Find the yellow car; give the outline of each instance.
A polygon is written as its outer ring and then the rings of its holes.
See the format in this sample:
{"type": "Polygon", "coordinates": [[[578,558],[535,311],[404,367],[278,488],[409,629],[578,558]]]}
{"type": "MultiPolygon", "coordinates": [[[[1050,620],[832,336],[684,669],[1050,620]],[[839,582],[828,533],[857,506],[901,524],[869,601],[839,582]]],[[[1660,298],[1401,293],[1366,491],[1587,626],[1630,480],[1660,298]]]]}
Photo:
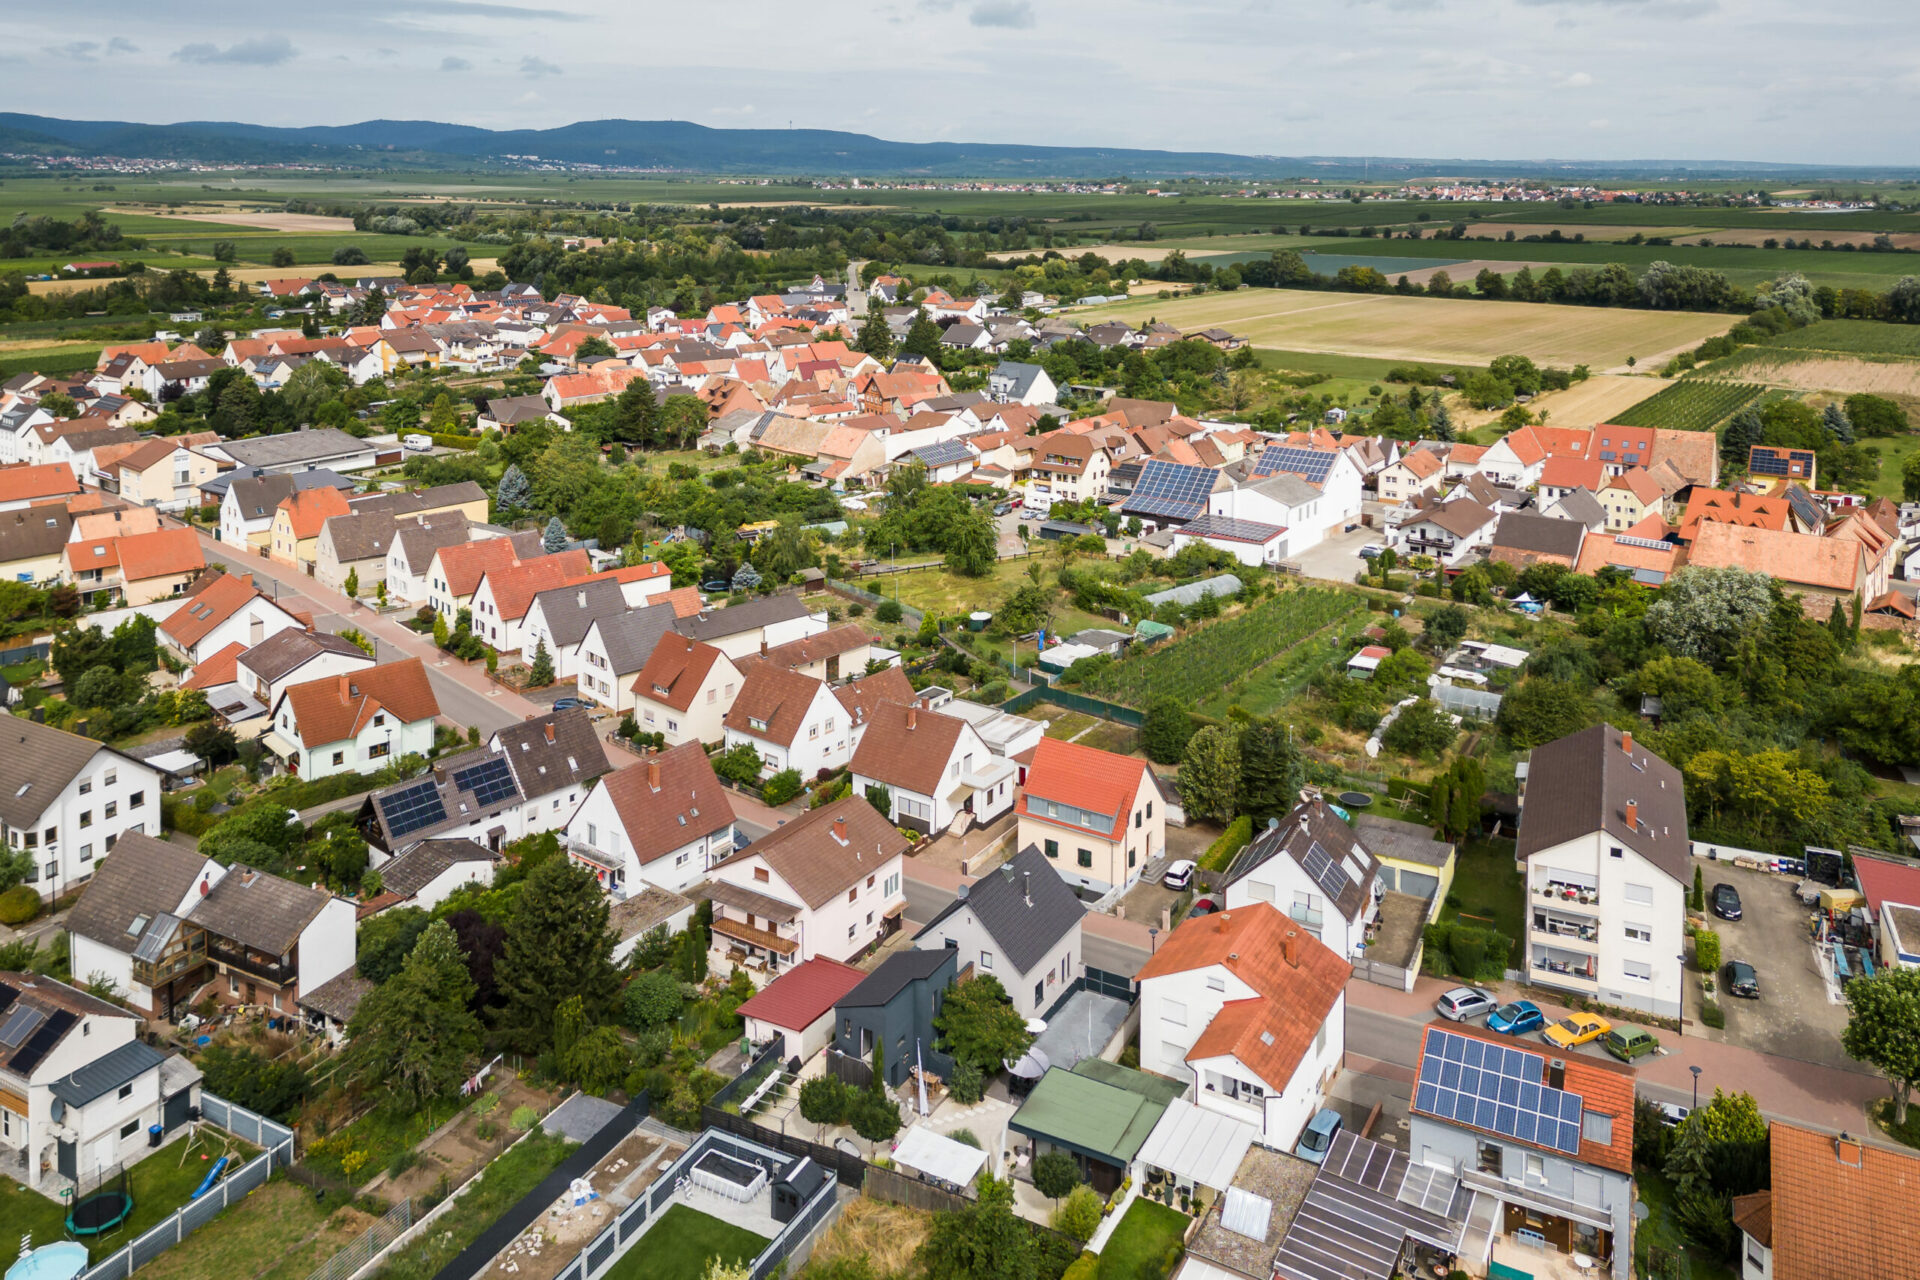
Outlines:
{"type": "Polygon", "coordinates": [[[1575,1013],[1546,1028],[1542,1034],[1545,1041],[1558,1049],[1567,1049],[1593,1041],[1608,1033],[1612,1028],[1607,1020],[1591,1013],[1575,1013]]]}

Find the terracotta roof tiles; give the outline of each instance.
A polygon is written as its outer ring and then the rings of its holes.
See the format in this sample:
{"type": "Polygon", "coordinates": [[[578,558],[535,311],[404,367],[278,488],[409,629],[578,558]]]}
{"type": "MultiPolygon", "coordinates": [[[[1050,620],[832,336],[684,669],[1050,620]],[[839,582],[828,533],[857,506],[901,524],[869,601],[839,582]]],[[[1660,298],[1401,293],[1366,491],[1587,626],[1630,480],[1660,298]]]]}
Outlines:
{"type": "Polygon", "coordinates": [[[292,706],[300,739],[308,749],[356,736],[379,712],[389,712],[403,724],[436,717],[440,711],[420,658],[383,664],[353,673],[327,677],[290,686],[282,694],[282,700],[292,706]]]}

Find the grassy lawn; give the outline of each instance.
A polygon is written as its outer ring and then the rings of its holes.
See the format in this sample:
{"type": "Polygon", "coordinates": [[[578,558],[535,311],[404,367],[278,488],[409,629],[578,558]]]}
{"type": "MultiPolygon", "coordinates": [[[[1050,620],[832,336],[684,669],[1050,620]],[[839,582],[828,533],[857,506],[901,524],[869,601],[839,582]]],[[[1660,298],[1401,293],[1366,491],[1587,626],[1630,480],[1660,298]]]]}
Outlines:
{"type": "Polygon", "coordinates": [[[304,1280],[314,1269],[365,1228],[370,1219],[346,1205],[317,1202],[311,1191],[281,1177],[259,1188],[216,1220],[140,1270],[145,1280],[198,1280],[207,1276],[261,1277],[265,1280],[304,1280]]]}
{"type": "Polygon", "coordinates": [[[750,1262],[766,1247],[767,1239],[682,1204],[673,1204],[641,1240],[609,1272],[606,1280],[701,1280],[710,1259],[718,1257],[728,1262],[739,1260],[750,1262]]]}
{"type": "Polygon", "coordinates": [[[390,1257],[381,1274],[388,1280],[429,1280],[481,1235],[484,1230],[532,1191],[575,1149],[575,1144],[536,1130],[493,1161],[428,1234],[415,1239],[402,1251],[390,1257]]]}
{"type": "Polygon", "coordinates": [[[968,578],[949,572],[937,564],[925,570],[884,576],[857,584],[877,593],[892,596],[896,590],[902,604],[941,614],[950,614],[978,609],[991,609],[1020,586],[1028,583],[1026,558],[997,561],[991,574],[977,578],[968,578]]]}
{"type": "Polygon", "coordinates": [[[1094,717],[1081,712],[1051,708],[1047,717],[1049,724],[1044,736],[1065,740],[1070,740],[1097,723],[1094,717]]]}
{"type": "Polygon", "coordinates": [[[1634,1258],[1636,1275],[1652,1276],[1648,1263],[1649,1249],[1657,1249],[1673,1260],[1673,1267],[1660,1273],[1669,1280],[1735,1280],[1735,1273],[1725,1265],[1693,1247],[1676,1220],[1673,1187],[1664,1175],[1643,1167],[1636,1169],[1636,1179],[1641,1199],[1649,1206],[1650,1215],[1634,1233],[1634,1258]]]}
{"type": "Polygon", "coordinates": [[[1080,744],[1123,755],[1133,753],[1138,747],[1138,730],[1114,722],[1101,721],[1092,730],[1079,740],[1080,744]]]}
{"type": "Polygon", "coordinates": [[[1491,841],[1465,841],[1459,848],[1451,894],[1443,906],[1441,920],[1451,920],[1464,915],[1492,919],[1499,931],[1512,940],[1508,967],[1517,967],[1521,962],[1526,904],[1523,877],[1514,864],[1513,843],[1507,840],[1491,841]]]}
{"type": "Polygon", "coordinates": [[[438,1126],[451,1118],[464,1104],[441,1102],[408,1117],[379,1107],[309,1146],[305,1162],[318,1173],[357,1185],[371,1179],[401,1153],[422,1141],[438,1126]]]}
{"type": "Polygon", "coordinates": [[[1135,1199],[1099,1256],[1097,1280],[1160,1280],[1167,1272],[1167,1256],[1171,1248],[1180,1241],[1191,1219],[1177,1210],[1143,1199],[1135,1199]]]}
{"type": "MultiPolygon", "coordinates": [[[[162,1221],[188,1201],[222,1151],[219,1139],[227,1136],[209,1126],[203,1132],[209,1138],[188,1154],[183,1138],[134,1165],[129,1172],[129,1190],[136,1204],[133,1213],[122,1227],[103,1240],[89,1238],[86,1242],[96,1257],[103,1257],[162,1221]]],[[[30,1233],[39,1244],[67,1238],[65,1224],[68,1202],[51,1200],[7,1179],[0,1179],[0,1223],[6,1224],[9,1239],[0,1246],[0,1257],[23,1233],[30,1233]]],[[[254,1149],[227,1137],[239,1164],[254,1153],[254,1149]]]]}

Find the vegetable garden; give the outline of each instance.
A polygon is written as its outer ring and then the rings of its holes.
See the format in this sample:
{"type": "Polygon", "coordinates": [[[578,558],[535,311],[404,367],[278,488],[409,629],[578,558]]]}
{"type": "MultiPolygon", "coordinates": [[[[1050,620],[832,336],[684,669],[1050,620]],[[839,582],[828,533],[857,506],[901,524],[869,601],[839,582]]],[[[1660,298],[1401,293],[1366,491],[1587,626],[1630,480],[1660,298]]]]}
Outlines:
{"type": "Polygon", "coordinates": [[[1086,682],[1084,693],[1144,709],[1151,696],[1168,695],[1189,706],[1196,706],[1220,689],[1225,681],[1259,667],[1313,633],[1363,608],[1363,600],[1357,594],[1322,588],[1303,588],[1286,591],[1232,616],[1205,625],[1186,636],[1114,664],[1086,682]]]}
{"type": "Polygon", "coordinates": [[[1614,417],[1613,423],[1623,426],[1709,431],[1763,395],[1766,388],[1755,384],[1697,379],[1687,379],[1672,384],[1614,417]]]}

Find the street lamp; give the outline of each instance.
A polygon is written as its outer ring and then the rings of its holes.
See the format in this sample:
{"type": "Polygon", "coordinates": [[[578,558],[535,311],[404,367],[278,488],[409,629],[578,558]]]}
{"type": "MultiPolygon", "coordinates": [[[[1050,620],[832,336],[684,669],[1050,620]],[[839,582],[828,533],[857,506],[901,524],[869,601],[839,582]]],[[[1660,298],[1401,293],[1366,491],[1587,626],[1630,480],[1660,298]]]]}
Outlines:
{"type": "Polygon", "coordinates": [[[1689,1067],[1692,1077],[1692,1109],[1697,1110],[1699,1106],[1698,1096],[1699,1080],[1702,1070],[1697,1064],[1689,1067]]]}
{"type": "Polygon", "coordinates": [[[1159,930],[1158,926],[1149,926],[1150,944],[1150,955],[1157,954],[1157,937],[1159,930]]]}

